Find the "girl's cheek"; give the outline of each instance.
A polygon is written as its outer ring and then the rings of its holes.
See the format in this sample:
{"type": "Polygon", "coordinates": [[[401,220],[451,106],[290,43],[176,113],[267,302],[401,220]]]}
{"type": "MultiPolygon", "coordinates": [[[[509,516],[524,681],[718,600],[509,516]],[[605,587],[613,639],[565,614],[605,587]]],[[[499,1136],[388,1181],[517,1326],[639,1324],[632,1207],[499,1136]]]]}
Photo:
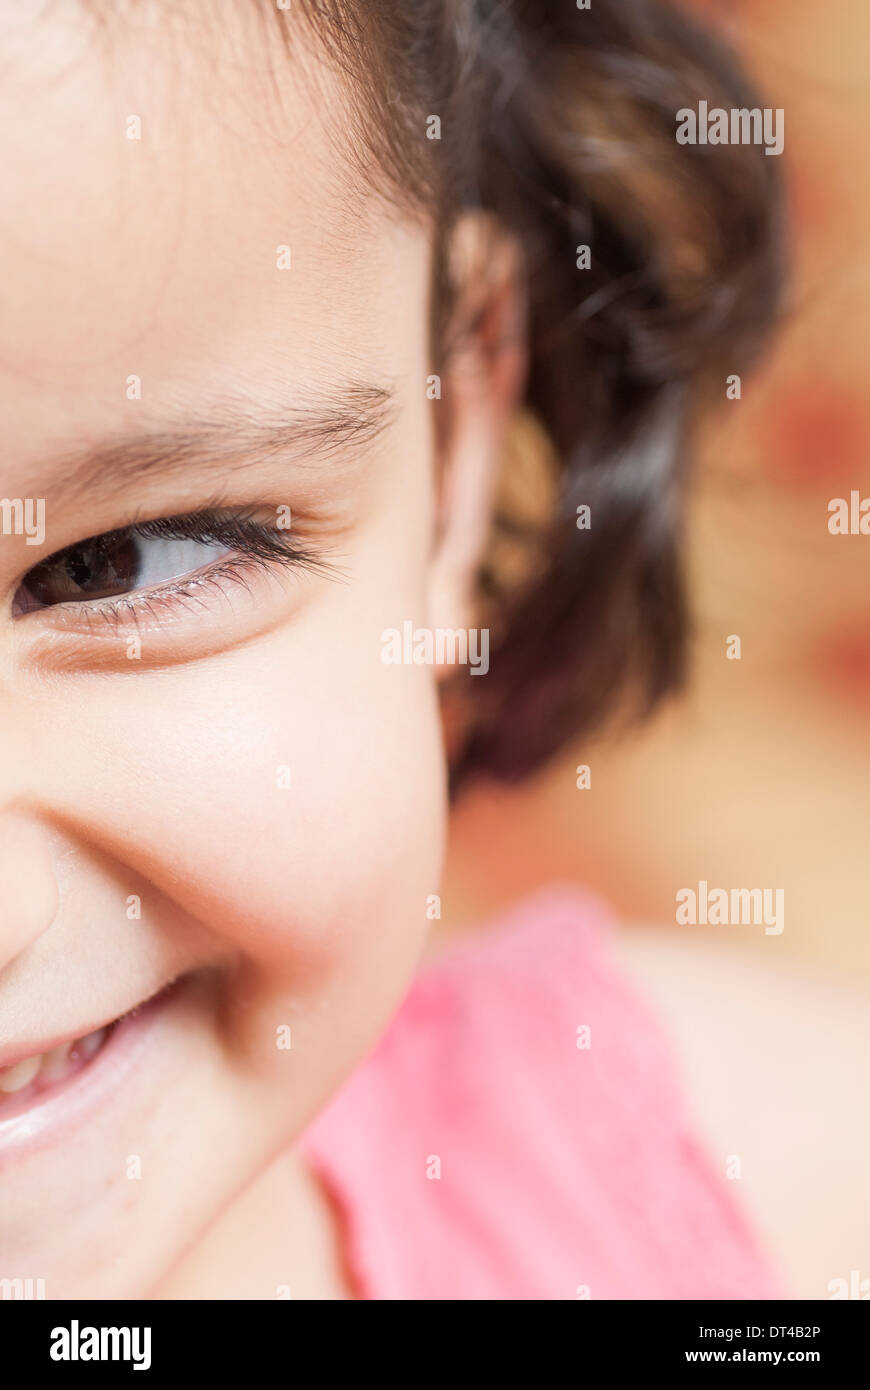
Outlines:
{"type": "Polygon", "coordinates": [[[76,748],[72,758],[52,761],[64,779],[56,794],[83,838],[131,874],[131,891],[142,892],[142,926],[149,924],[148,888],[177,906],[199,939],[213,944],[215,958],[237,959],[248,978],[262,968],[264,978],[303,993],[350,970],[359,978],[406,969],[426,929],[426,897],[437,890],[442,845],[443,774],[438,715],[431,668],[383,665],[378,624],[361,616],[352,625],[329,616],[326,604],[317,615],[253,645],[212,661],[108,682],[89,698],[89,716],[77,743],[56,724],[54,738],[76,748]]]}

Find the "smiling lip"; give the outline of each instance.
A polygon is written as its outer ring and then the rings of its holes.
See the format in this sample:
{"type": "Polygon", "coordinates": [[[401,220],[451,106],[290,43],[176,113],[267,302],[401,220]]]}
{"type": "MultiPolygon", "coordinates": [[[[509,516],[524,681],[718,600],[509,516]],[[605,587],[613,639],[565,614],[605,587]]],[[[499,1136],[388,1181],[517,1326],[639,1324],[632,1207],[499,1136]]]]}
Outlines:
{"type": "MultiPolygon", "coordinates": [[[[98,1107],[109,1100],[132,1070],[149,1039],[155,1022],[183,982],[179,981],[163,988],[141,1004],[105,1025],[107,1037],[92,1056],[77,1059],[71,1069],[60,1080],[38,1088],[27,1086],[21,1090],[0,1098],[0,1167],[8,1160],[55,1142],[75,1124],[85,1119],[98,1107]]],[[[34,1056],[35,1048],[30,1044],[27,1051],[9,1051],[9,1066],[34,1056]]],[[[77,1041],[82,1035],[67,1033],[55,1046],[77,1041]]],[[[44,1050],[53,1050],[50,1042],[44,1050]]]]}
{"type": "Polygon", "coordinates": [[[86,1024],[75,1031],[66,1031],[62,1034],[53,1036],[45,1040],[37,1041],[33,1040],[26,1044],[12,1045],[6,1048],[0,1048],[0,1071],[8,1068],[31,1057],[46,1053],[66,1044],[70,1044],[93,1033],[103,1029],[108,1030],[120,1023],[127,1017],[149,1006],[174,986],[170,983],[162,987],[153,994],[122,1011],[86,1024]]]}

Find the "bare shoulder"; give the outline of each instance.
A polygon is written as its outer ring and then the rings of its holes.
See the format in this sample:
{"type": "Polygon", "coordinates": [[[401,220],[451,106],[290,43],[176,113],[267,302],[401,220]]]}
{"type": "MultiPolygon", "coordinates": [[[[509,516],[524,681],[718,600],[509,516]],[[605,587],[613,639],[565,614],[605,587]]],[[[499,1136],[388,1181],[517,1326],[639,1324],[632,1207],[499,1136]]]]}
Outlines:
{"type": "Polygon", "coordinates": [[[798,1297],[827,1298],[844,1286],[870,1297],[870,1206],[866,1178],[870,1165],[870,986],[787,961],[772,940],[755,949],[740,942],[658,928],[623,928],[614,938],[614,953],[626,974],[655,1010],[671,1042],[697,1129],[716,1167],[735,1182],[736,1194],[761,1235],[790,1293],[798,1297]]]}

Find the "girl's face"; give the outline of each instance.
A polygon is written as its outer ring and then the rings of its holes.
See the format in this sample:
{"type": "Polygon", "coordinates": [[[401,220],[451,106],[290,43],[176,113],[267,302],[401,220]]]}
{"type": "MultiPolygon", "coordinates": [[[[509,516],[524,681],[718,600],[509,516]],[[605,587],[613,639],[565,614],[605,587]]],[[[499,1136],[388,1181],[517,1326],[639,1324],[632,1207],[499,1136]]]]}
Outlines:
{"type": "Polygon", "coordinates": [[[445,779],[433,668],[383,664],[382,631],[458,620],[430,606],[436,486],[428,353],[430,235],[371,197],[356,165],[365,155],[342,89],[314,60],[289,57],[243,7],[211,7],[208,35],[197,18],[159,8],[161,33],[131,17],[109,34],[63,4],[44,22],[13,6],[3,11],[0,375],[4,443],[0,471],[0,697],[0,1135],[0,1277],[45,1277],[48,1296],[130,1294],[149,1287],[259,1167],[295,1137],[383,1027],[406,984],[427,929],[427,897],[438,891],[445,779]],[[184,516],[173,530],[120,534],[94,547],[81,542],[137,524],[184,516]],[[174,988],[103,1036],[100,1030],[175,982],[174,988]]]}

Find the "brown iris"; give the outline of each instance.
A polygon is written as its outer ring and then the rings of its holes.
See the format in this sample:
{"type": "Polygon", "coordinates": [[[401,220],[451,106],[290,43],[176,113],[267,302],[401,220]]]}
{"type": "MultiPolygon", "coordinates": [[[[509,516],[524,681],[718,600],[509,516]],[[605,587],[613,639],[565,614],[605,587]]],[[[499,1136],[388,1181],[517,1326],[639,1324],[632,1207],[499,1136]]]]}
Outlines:
{"type": "Polygon", "coordinates": [[[84,601],[122,595],[135,588],[140,570],[141,559],[137,539],[127,533],[118,532],[101,536],[69,547],[55,554],[29,572],[22,586],[28,596],[40,605],[49,606],[77,600],[84,601]]]}

